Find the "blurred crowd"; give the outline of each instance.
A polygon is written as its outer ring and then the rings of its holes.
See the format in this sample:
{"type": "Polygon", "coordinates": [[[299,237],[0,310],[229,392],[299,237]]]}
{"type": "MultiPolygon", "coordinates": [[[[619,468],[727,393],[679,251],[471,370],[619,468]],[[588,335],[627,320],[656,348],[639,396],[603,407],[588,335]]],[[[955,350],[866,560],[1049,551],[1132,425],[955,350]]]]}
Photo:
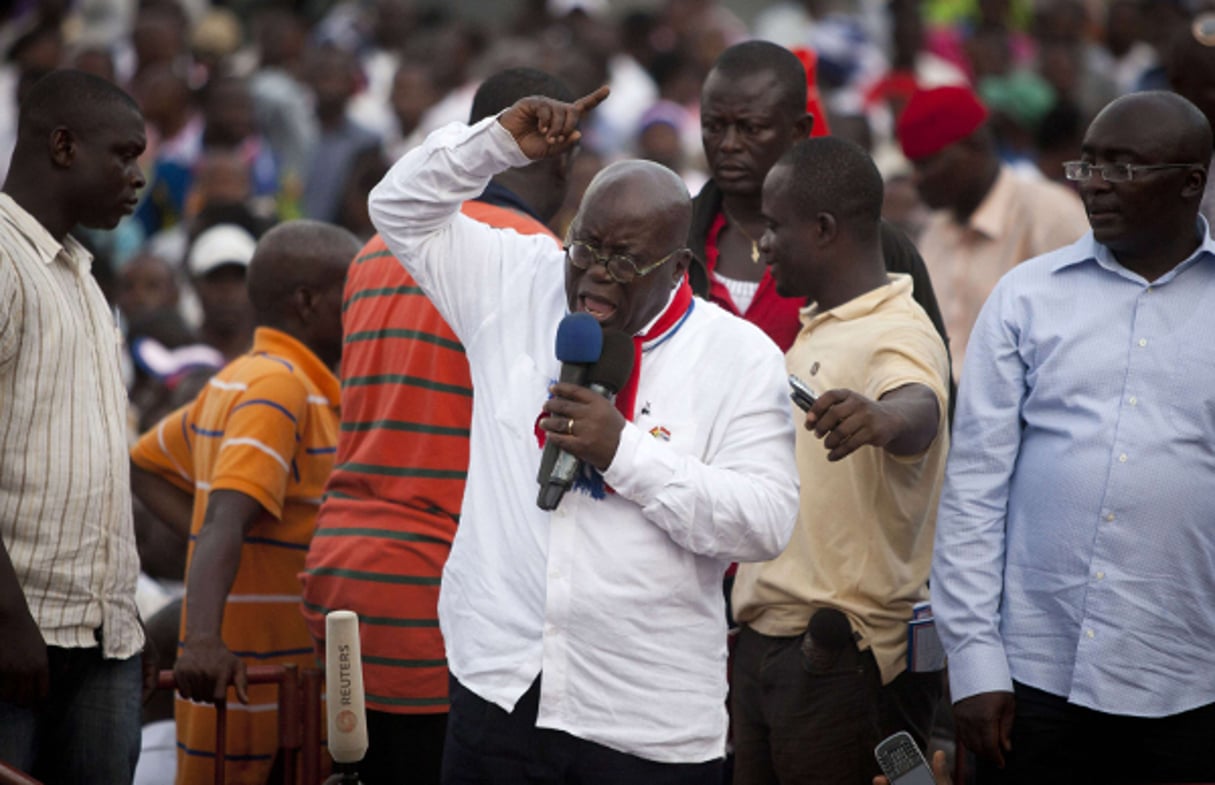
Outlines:
{"type": "MultiPolygon", "coordinates": [[[[526,64],[561,76],[577,95],[608,83],[613,94],[585,132],[575,177],[584,184],[604,163],[630,155],[660,161],[683,175],[694,194],[707,178],[698,117],[699,87],[718,53],[752,36],[814,53],[824,126],[872,151],[888,184],[887,218],[916,235],[926,216],[910,183],[910,167],[893,142],[894,118],[916,85],[972,84],[992,113],[1001,158],[1021,170],[1062,182],[1061,161],[1074,156],[1081,134],[1095,112],[1119,94],[1169,85],[1165,52],[1172,37],[1187,29],[1202,0],[812,0],[766,4],[747,25],[722,2],[678,0],[635,6],[571,0],[532,0],[512,5],[509,22],[491,27],[437,4],[399,0],[210,3],[205,0],[10,0],[0,38],[0,169],[6,166],[15,139],[16,107],[24,89],[52,68],[70,66],[111,78],[136,97],[148,121],[149,143],[143,161],[149,180],[138,211],[115,232],[84,238],[99,260],[94,270],[130,324],[167,304],[229,358],[249,332],[237,313],[214,314],[200,282],[221,271],[190,263],[189,252],[199,234],[218,223],[240,226],[254,238],[279,219],[304,217],[336,223],[365,238],[373,234],[365,209],[367,193],[392,161],[447,121],[466,120],[474,89],[489,73],[526,64]]],[[[552,222],[560,235],[582,192],[575,184],[566,207],[552,222]]]]}
{"type": "MultiPolygon", "coordinates": [[[[741,11],[717,0],[667,0],[627,5],[599,0],[518,0],[500,24],[463,17],[448,5],[412,0],[1,0],[0,10],[0,182],[17,140],[17,106],[36,80],[59,68],[75,68],[111,80],[135,98],[146,121],[147,145],[139,161],[147,181],[134,210],[111,231],[76,229],[74,235],[94,256],[92,271],[122,328],[131,442],[198,395],[212,375],[249,350],[260,321],[245,276],[262,236],[287,220],[302,218],[337,225],[364,243],[374,236],[367,196],[398,158],[447,123],[468,121],[477,89],[487,78],[508,68],[531,67],[559,76],[577,97],[609,84],[612,96],[585,119],[565,201],[546,224],[555,237],[566,236],[588,183],[606,164],[633,157],[669,166],[695,195],[712,177],[703,142],[700,105],[704,81],[724,49],[752,38],[768,40],[795,51],[807,67],[815,131],[854,141],[872,156],[885,184],[883,218],[919,245],[934,281],[958,374],[967,333],[1002,266],[974,293],[932,265],[949,242],[932,213],[946,207],[969,219],[956,194],[934,196],[922,161],[944,145],[915,154],[899,132],[902,112],[919,89],[965,86],[981,101],[1001,169],[1023,180],[1055,183],[1056,214],[1071,221],[1060,234],[1012,262],[1069,242],[1085,230],[1079,201],[1058,192],[1075,188],[1062,164],[1077,158],[1086,127],[1108,102],[1136,91],[1173,89],[1215,118],[1215,20],[1212,0],[782,0],[741,11]]],[[[137,601],[146,620],[169,608],[161,651],[175,650],[188,540],[135,500],[141,575],[137,601]]],[[[950,137],[950,144],[974,131],[978,121],[950,137]]]]}

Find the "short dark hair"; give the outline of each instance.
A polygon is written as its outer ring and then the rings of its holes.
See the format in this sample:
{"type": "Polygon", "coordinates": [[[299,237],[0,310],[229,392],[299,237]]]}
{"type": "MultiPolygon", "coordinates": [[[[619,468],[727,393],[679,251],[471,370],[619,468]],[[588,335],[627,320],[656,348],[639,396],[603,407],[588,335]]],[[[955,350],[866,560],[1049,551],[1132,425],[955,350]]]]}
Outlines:
{"type": "Polygon", "coordinates": [[[470,125],[487,117],[496,115],[522,98],[535,95],[542,96],[565,102],[571,102],[576,99],[569,87],[559,78],[534,68],[518,67],[503,70],[486,79],[476,91],[470,113],[470,125]]]}
{"type": "Polygon", "coordinates": [[[712,70],[727,78],[740,78],[767,71],[773,75],[781,91],[780,108],[795,117],[805,114],[807,102],[807,73],[800,60],[788,49],[768,41],[754,40],[734,45],[724,50],[713,65],[712,70]]]}
{"type": "Polygon", "coordinates": [[[859,238],[877,234],[880,222],[884,191],[882,178],[871,157],[856,143],[835,137],[820,137],[796,142],[778,161],[774,167],[790,167],[792,176],[787,180],[787,186],[798,210],[808,218],[818,212],[828,212],[835,216],[840,225],[859,238]]]}
{"type": "Polygon", "coordinates": [[[51,72],[34,83],[19,107],[18,137],[32,139],[46,136],[58,126],[66,126],[77,133],[105,122],[119,106],[139,113],[139,107],[133,98],[112,82],[87,72],[71,69],[59,69],[51,72]]]}

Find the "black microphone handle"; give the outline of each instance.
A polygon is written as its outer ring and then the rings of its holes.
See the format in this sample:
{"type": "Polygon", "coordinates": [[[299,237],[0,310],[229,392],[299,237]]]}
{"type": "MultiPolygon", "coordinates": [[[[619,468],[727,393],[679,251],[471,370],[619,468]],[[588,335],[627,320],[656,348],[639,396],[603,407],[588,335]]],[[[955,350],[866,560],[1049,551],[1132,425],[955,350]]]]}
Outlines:
{"type": "MultiPolygon", "coordinates": [[[[581,470],[582,461],[564,450],[559,450],[547,482],[542,482],[537,504],[542,510],[551,510],[557,507],[565,493],[573,484],[575,478],[581,470]]],[[[615,393],[612,389],[598,384],[590,384],[590,390],[610,400],[615,393]]],[[[541,475],[547,461],[549,448],[553,443],[547,441],[541,467],[541,475]]]]}

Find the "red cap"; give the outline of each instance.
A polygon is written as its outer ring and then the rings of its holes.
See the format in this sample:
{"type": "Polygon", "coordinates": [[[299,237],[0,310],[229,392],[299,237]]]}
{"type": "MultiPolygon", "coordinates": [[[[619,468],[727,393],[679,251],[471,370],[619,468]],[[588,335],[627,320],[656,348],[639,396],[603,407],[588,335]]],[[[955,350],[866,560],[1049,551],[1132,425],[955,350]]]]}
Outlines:
{"type": "Polygon", "coordinates": [[[913,160],[931,155],[951,144],[967,137],[979,128],[987,118],[988,112],[977,96],[968,86],[944,86],[931,89],[919,90],[913,93],[896,124],[896,133],[905,156],[913,160]]]}

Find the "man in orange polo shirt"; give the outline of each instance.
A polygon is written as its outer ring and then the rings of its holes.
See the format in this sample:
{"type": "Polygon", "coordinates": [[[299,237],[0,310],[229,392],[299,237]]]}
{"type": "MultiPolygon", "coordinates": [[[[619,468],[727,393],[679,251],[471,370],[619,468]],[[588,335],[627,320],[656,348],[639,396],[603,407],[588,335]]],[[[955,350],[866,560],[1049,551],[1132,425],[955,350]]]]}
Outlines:
{"type": "MultiPolygon", "coordinates": [[[[326,488],[304,577],[304,615],[323,653],[325,613],[334,609],[352,609],[360,615],[369,748],[358,770],[366,785],[391,782],[438,783],[448,708],[448,674],[437,612],[440,576],[454,538],[464,489],[472,411],[472,385],[464,349],[448,325],[377,234],[360,253],[351,268],[345,291],[342,420],[336,467],[326,488]]],[[[569,157],[561,157],[500,173],[479,198],[464,203],[462,211],[477,221],[527,234],[551,234],[544,222],[551,219],[565,197],[569,157]]],[[[483,83],[473,100],[471,122],[496,114],[526,95],[541,95],[570,101],[573,95],[560,81],[538,70],[518,68],[500,72],[483,83]]]]}
{"type": "Polygon", "coordinates": [[[239,701],[228,704],[226,783],[260,785],[266,781],[278,743],[275,689],[272,685],[247,686],[246,664],[313,664],[314,658],[310,636],[298,611],[299,579],[324,485],[332,468],[338,435],[339,383],[332,370],[341,357],[341,296],[347,268],[359,244],[347,231],[318,222],[296,221],[277,226],[260,240],[248,270],[248,290],[259,319],[252,350],[225,367],[192,403],[172,413],[142,437],[132,451],[134,492],[163,520],[188,528],[191,537],[182,625],[182,648],[174,670],[180,694],[175,711],[179,744],[177,783],[209,782],[213,778],[214,710],[205,704],[222,702],[231,684],[239,701]]]}

